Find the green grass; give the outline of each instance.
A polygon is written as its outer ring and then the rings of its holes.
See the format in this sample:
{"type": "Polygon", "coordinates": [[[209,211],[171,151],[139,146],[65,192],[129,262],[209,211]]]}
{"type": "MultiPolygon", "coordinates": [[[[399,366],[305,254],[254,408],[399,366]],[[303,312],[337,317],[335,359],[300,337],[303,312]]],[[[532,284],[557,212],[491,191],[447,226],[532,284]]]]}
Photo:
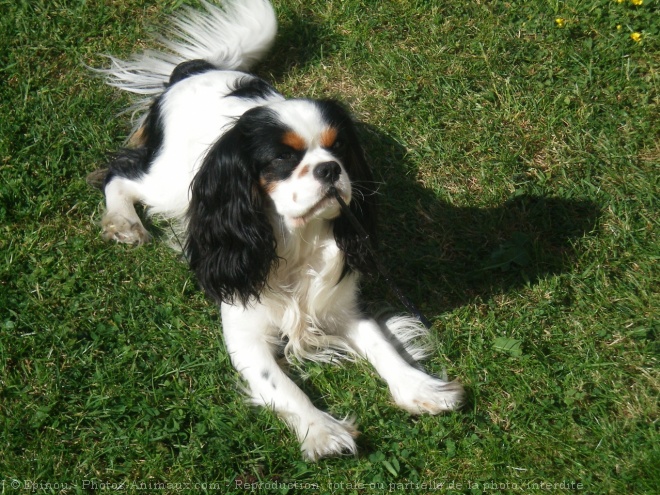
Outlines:
{"type": "MultiPolygon", "coordinates": [[[[274,414],[247,406],[222,344],[218,310],[203,297],[179,256],[158,242],[139,249],[102,243],[98,230],[103,197],[86,186],[85,177],[122,143],[130,128],[127,116],[117,117],[131,99],[104,85],[84,67],[104,65],[103,52],[123,56],[151,44],[150,32],[183,1],[0,1],[0,465],[0,493],[13,493],[12,482],[40,493],[79,493],[102,483],[126,484],[129,494],[152,484],[147,493],[216,492],[240,493],[240,483],[281,483],[252,490],[267,493],[377,493],[374,483],[401,493],[657,493],[660,488],[660,436],[658,432],[659,231],[660,99],[660,25],[657,0],[645,0],[641,6],[607,0],[484,2],[278,0],[281,34],[272,57],[259,71],[288,95],[339,98],[347,103],[361,122],[366,146],[381,184],[382,258],[405,293],[434,321],[436,353],[426,364],[430,371],[460,378],[469,390],[469,403],[461,413],[413,419],[393,406],[382,383],[366,363],[337,368],[310,366],[296,378],[317,404],[337,415],[356,414],[361,431],[359,456],[304,464],[295,441],[274,414]],[[184,483],[207,483],[188,491],[184,483]]],[[[365,283],[365,296],[399,307],[381,279],[365,283]]]]}

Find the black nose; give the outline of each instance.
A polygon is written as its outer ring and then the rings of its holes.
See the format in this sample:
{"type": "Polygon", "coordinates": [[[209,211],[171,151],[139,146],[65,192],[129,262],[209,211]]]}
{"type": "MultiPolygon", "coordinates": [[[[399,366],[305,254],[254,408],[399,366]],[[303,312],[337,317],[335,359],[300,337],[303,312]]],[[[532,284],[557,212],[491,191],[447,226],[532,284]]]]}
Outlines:
{"type": "Polygon", "coordinates": [[[331,161],[318,164],[315,168],[313,172],[314,177],[321,182],[327,184],[334,184],[339,178],[341,174],[341,167],[337,162],[331,161]]]}

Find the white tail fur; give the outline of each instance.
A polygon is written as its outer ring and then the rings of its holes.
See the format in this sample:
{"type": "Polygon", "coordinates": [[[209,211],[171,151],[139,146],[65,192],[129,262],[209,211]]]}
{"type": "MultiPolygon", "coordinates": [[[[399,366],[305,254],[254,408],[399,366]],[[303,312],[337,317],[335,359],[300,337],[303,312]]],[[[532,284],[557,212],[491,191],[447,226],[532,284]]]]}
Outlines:
{"type": "Polygon", "coordinates": [[[168,51],[149,50],[129,60],[122,60],[109,56],[112,67],[99,71],[107,75],[107,83],[123,90],[143,95],[156,95],[162,92],[174,69],[180,63],[191,60],[202,59],[221,69],[249,70],[254,64],[264,57],[272,45],[277,31],[277,22],[275,12],[268,0],[224,0],[222,7],[202,0],[204,10],[200,11],[187,7],[171,19],[171,27],[159,40],[168,51]]]}

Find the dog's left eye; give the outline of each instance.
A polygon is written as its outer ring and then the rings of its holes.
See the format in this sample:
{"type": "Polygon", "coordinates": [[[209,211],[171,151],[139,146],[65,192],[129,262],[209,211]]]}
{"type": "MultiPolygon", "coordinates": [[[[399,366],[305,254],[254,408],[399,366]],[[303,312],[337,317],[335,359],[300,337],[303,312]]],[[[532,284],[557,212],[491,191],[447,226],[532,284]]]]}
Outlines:
{"type": "Polygon", "coordinates": [[[336,151],[342,149],[344,146],[344,141],[339,138],[337,138],[331,146],[330,149],[336,151]]]}

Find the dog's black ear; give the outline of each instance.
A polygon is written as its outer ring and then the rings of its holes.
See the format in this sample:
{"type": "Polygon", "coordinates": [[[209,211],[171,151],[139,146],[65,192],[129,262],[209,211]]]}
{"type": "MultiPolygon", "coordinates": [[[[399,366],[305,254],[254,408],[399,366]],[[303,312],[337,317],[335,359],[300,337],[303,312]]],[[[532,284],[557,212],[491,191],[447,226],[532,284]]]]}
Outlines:
{"type": "Polygon", "coordinates": [[[343,215],[336,219],[334,225],[334,234],[337,244],[344,253],[346,261],[345,271],[353,270],[364,273],[374,272],[374,263],[368,248],[368,241],[375,248],[377,243],[376,232],[376,206],[373,174],[369,166],[362,148],[356,127],[349,113],[338,103],[331,101],[325,101],[325,113],[327,118],[341,129],[340,139],[345,141],[340,148],[344,149],[342,157],[351,182],[353,193],[349,208],[358,221],[369,235],[369,241],[364,240],[354,228],[348,218],[343,215]]]}
{"type": "Polygon", "coordinates": [[[191,266],[205,292],[218,302],[249,304],[250,297],[258,300],[272,266],[277,260],[275,239],[264,206],[255,165],[245,151],[245,136],[237,124],[233,129],[227,132],[210,150],[192,183],[189,210],[186,248],[191,266]]]}

